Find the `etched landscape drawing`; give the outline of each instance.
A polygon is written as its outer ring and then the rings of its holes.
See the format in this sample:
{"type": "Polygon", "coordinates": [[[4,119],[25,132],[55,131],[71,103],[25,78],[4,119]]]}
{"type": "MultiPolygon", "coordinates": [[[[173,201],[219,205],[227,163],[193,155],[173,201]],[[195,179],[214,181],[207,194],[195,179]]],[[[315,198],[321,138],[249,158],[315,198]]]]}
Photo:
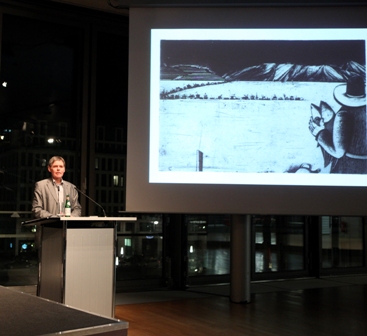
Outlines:
{"type": "Polygon", "coordinates": [[[266,173],[330,173],[331,163],[325,161],[325,156],[309,127],[312,104],[317,105],[324,101],[335,113],[341,108],[334,96],[335,87],[346,82],[353,74],[365,78],[365,41],[328,40],[324,41],[188,41],[162,40],[161,45],[161,55],[159,113],[159,171],[266,173]]]}

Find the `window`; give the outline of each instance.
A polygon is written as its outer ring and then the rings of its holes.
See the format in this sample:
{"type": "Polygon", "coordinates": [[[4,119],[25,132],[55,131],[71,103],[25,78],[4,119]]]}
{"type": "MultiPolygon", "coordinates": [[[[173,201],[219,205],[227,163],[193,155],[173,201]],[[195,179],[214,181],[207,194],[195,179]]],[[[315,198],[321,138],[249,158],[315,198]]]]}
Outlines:
{"type": "Polygon", "coordinates": [[[359,267],[364,266],[363,249],[363,222],[361,217],[336,217],[322,216],[322,268],[330,268],[359,267]]]}
{"type": "Polygon", "coordinates": [[[279,272],[299,270],[304,270],[306,266],[305,261],[304,242],[305,218],[301,216],[253,216],[253,224],[255,244],[255,273],[279,272]]]}
{"type": "Polygon", "coordinates": [[[230,273],[230,217],[225,215],[186,215],[185,220],[188,230],[187,244],[188,276],[215,275],[224,275],[230,273]]]}

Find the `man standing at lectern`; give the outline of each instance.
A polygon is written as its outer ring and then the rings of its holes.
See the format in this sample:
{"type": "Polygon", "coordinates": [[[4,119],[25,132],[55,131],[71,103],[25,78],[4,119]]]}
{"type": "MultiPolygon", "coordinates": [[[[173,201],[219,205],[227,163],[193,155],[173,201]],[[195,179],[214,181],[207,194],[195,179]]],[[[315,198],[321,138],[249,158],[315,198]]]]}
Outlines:
{"type": "Polygon", "coordinates": [[[78,193],[73,184],[62,179],[65,172],[65,160],[59,156],[54,156],[49,161],[48,166],[48,170],[51,174],[50,178],[36,182],[34,192],[34,196],[32,204],[32,211],[35,218],[46,218],[52,216],[63,216],[66,197],[66,195],[69,195],[71,206],[71,216],[76,217],[81,216],[81,206],[78,200],[78,193]]]}

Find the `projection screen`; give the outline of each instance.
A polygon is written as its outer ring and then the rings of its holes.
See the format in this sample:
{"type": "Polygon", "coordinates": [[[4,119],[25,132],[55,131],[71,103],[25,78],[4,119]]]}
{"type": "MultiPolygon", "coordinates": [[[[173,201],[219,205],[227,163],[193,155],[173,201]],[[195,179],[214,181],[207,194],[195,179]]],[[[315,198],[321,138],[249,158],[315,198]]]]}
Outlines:
{"type": "Polygon", "coordinates": [[[184,8],[130,8],[128,141],[126,211],[185,213],[352,215],[367,215],[367,141],[365,79],[367,26],[367,8],[358,6],[346,7],[309,7],[184,8]]]}

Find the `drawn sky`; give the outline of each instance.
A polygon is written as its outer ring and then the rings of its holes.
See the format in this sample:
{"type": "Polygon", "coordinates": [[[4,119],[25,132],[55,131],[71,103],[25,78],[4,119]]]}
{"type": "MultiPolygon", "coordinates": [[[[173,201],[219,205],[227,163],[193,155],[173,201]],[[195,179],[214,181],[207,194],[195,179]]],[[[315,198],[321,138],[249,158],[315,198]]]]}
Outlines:
{"type": "Polygon", "coordinates": [[[218,75],[222,75],[248,67],[264,63],[289,63],[303,65],[332,65],[341,66],[350,61],[354,61],[365,66],[365,40],[351,40],[301,41],[242,41],[184,40],[161,40],[161,64],[169,66],[180,64],[193,64],[208,67],[218,75]]]}

